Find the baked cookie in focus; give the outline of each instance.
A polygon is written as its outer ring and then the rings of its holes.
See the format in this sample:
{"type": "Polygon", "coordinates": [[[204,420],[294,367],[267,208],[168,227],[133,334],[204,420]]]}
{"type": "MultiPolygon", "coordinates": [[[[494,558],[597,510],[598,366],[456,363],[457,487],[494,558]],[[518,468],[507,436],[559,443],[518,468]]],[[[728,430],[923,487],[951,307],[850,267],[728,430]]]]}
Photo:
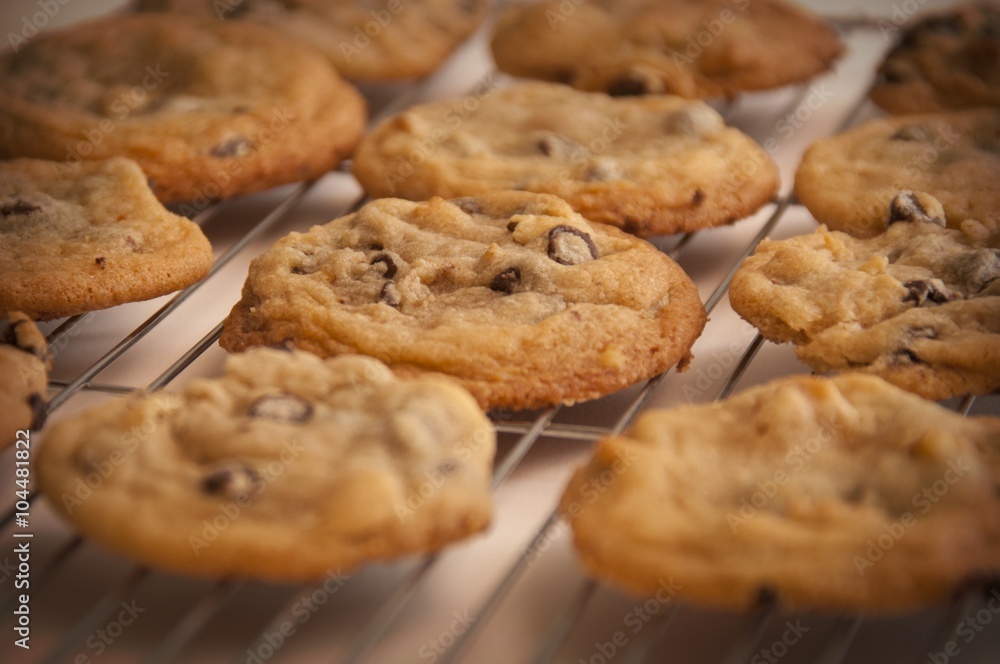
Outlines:
{"type": "Polygon", "coordinates": [[[890,117],[873,120],[839,135],[817,141],[808,148],[796,173],[795,194],[819,222],[834,230],[844,231],[859,237],[869,237],[883,231],[886,207],[901,189],[926,192],[941,201],[949,228],[956,228],[969,217],[981,221],[1000,220],[1000,109],[977,109],[968,111],[890,117]]]}
{"type": "Polygon", "coordinates": [[[139,0],[137,8],[141,11],[163,11],[193,15],[216,20],[255,23],[278,30],[302,43],[317,48],[332,62],[341,75],[351,80],[384,81],[424,76],[435,71],[457,46],[477,28],[485,17],[490,6],[489,0],[384,0],[360,2],[355,0],[180,0],[139,0]]]}
{"type": "Polygon", "coordinates": [[[727,127],[719,114],[707,104],[666,95],[614,99],[600,93],[585,93],[557,84],[527,83],[496,91],[478,100],[475,110],[466,111],[460,99],[415,106],[379,124],[357,147],[353,171],[371,197],[396,196],[412,200],[473,196],[500,190],[519,190],[557,194],[588,220],[612,224],[640,236],[686,232],[736,221],[756,211],[776,194],[780,180],[776,166],[765,150],[738,129],[727,127]]]}
{"type": "Polygon", "coordinates": [[[302,233],[291,233],[251,263],[242,297],[225,321],[220,343],[228,351],[287,342],[324,357],[354,352],[379,358],[400,375],[432,374],[452,377],[470,391],[484,408],[529,408],[594,399],[688,362],[690,348],[705,324],[706,312],[693,283],[678,265],[650,244],[612,227],[590,223],[555,196],[518,192],[504,192],[450,201],[435,198],[423,203],[379,198],[352,214],[302,233]]]}
{"type": "Polygon", "coordinates": [[[751,388],[722,402],[644,412],[626,434],[600,441],[588,462],[574,474],[560,505],[569,518],[583,566],[593,575],[642,595],[668,590],[684,601],[740,612],[775,599],[782,609],[846,613],[876,613],[910,611],[951,600],[957,591],[995,575],[1000,568],[1000,418],[967,418],[896,388],[875,377],[855,374],[826,379],[798,376],[751,388]]]}
{"type": "Polygon", "coordinates": [[[988,394],[1000,388],[1000,224],[965,220],[959,229],[946,229],[940,204],[925,193],[903,192],[893,200],[887,230],[874,238],[856,239],[846,234],[821,228],[815,233],[786,240],[762,242],[735,274],[729,292],[733,308],[771,341],[794,343],[797,356],[815,371],[861,371],[876,374],[898,386],[934,400],[969,394],[988,394]]]}
{"type": "Polygon", "coordinates": [[[0,158],[31,157],[66,162],[66,177],[75,177],[81,162],[117,156],[134,158],[150,178],[154,192],[164,202],[216,200],[320,176],[338,164],[353,149],[365,126],[365,102],[319,53],[269,29],[254,25],[171,15],[123,14],[40,35],[18,50],[0,55],[0,158]]]}
{"type": "Polygon", "coordinates": [[[985,106],[1000,107],[1000,5],[981,2],[960,5],[948,10],[924,16],[903,28],[897,44],[891,49],[878,69],[879,78],[871,92],[871,98],[879,106],[893,114],[916,113],[985,106]]]}
{"type": "Polygon", "coordinates": [[[605,92],[615,96],[667,93],[689,98],[733,97],[742,92],[769,89],[807,80],[828,70],[844,48],[838,35],[827,23],[794,4],[776,0],[593,0],[583,3],[544,0],[536,3],[514,4],[500,15],[491,47],[499,69],[512,75],[564,83],[583,90],[605,92]]]}
{"type": "Polygon", "coordinates": [[[213,258],[211,245],[197,224],[167,211],[151,192],[145,175],[135,162],[122,158],[81,162],[70,177],[61,163],[23,158],[0,162],[0,310],[21,310],[35,320],[47,320],[161,296],[191,285],[209,274],[213,258]]]}
{"type": "Polygon", "coordinates": [[[19,440],[17,432],[23,430],[37,430],[43,425],[45,416],[45,399],[50,358],[44,337],[31,319],[21,312],[8,312],[0,322],[0,373],[4,378],[0,383],[0,450],[19,440]]]}
{"type": "Polygon", "coordinates": [[[324,361],[308,353],[278,349],[258,349],[228,359],[222,378],[194,380],[180,393],[134,394],[50,426],[36,461],[38,481],[49,502],[93,542],[152,567],[200,576],[303,581],[350,569],[367,562],[432,551],[485,529],[491,514],[490,480],[495,443],[491,425],[468,394],[450,382],[428,377],[400,380],[374,358],[342,357],[324,361]]]}

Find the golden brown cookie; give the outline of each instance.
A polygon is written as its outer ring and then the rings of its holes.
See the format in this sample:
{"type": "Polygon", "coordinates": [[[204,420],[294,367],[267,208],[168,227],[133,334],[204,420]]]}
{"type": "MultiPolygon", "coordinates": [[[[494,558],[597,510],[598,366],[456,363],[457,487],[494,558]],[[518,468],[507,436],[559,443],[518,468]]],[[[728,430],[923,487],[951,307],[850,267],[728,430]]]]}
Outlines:
{"type": "Polygon", "coordinates": [[[960,5],[948,10],[923,16],[903,28],[896,45],[891,49],[878,69],[879,78],[871,91],[871,100],[891,113],[919,113],[985,106],[1000,107],[1000,5],[981,2],[960,5]]]}
{"type": "Polygon", "coordinates": [[[450,382],[427,377],[402,381],[372,358],[342,357],[324,361],[308,353],[276,349],[258,349],[229,358],[222,378],[196,380],[179,393],[132,394],[52,425],[46,435],[35,468],[40,486],[50,503],[92,541],[147,565],[191,575],[297,581],[320,578],[334,570],[347,571],[366,562],[432,551],[486,528],[491,514],[490,477],[495,444],[492,426],[469,395],[450,382]]]}
{"type": "Polygon", "coordinates": [[[827,379],[798,376],[751,388],[723,402],[644,412],[626,434],[599,442],[590,460],[575,473],[562,499],[562,511],[569,516],[580,557],[589,573],[640,594],[654,594],[667,585],[680,599],[729,610],[750,610],[764,597],[788,608],[836,613],[909,611],[950,600],[966,584],[996,577],[1000,564],[1000,418],[967,418],[896,388],[875,377],[853,374],[827,379]]]}
{"type": "Polygon", "coordinates": [[[459,99],[416,106],[380,123],[359,145],[354,160],[354,172],[369,195],[424,200],[436,195],[446,198],[478,195],[497,190],[521,190],[558,195],[589,220],[613,224],[642,237],[688,231],[730,223],[747,216],[769,201],[779,188],[779,174],[773,160],[755,141],[735,128],[727,127],[721,116],[705,103],[666,95],[623,98],[577,91],[559,84],[527,83],[499,90],[481,98],[473,111],[466,110],[459,99]]]}
{"type": "Polygon", "coordinates": [[[355,213],[302,233],[291,233],[253,261],[240,299],[225,322],[220,344],[229,351],[286,342],[324,356],[355,352],[379,358],[401,375],[429,374],[455,377],[484,407],[527,408],[594,399],[688,362],[690,348],[705,324],[706,314],[696,288],[680,267],[650,244],[612,227],[589,223],[562,200],[550,195],[505,191],[474,198],[418,203],[397,199],[376,199],[355,213]]]}
{"type": "Polygon", "coordinates": [[[140,0],[137,8],[142,11],[167,11],[220,20],[256,23],[278,30],[302,43],[312,46],[324,53],[343,76],[351,80],[382,81],[424,76],[435,71],[457,46],[477,28],[487,14],[490,4],[487,0],[384,0],[360,2],[356,0],[184,0],[140,0]]]}
{"type": "Polygon", "coordinates": [[[36,430],[42,427],[45,417],[45,400],[50,359],[44,337],[30,318],[20,312],[8,312],[0,323],[2,334],[0,341],[0,373],[4,378],[0,382],[0,449],[12,444],[17,440],[25,440],[26,436],[17,434],[19,431],[36,430]]]}
{"type": "Polygon", "coordinates": [[[492,44],[493,54],[500,69],[513,75],[566,83],[583,90],[608,92],[611,96],[668,93],[690,98],[731,97],[741,92],[772,88],[809,79],[827,70],[844,49],[838,34],[825,22],[796,5],[780,0],[594,0],[582,3],[559,0],[511,5],[499,18],[492,44]]]}
{"type": "Polygon", "coordinates": [[[120,157],[106,160],[81,162],[76,168],[74,177],[65,177],[62,163],[28,159],[0,160],[0,310],[22,310],[34,319],[47,320],[165,295],[195,283],[209,272],[213,258],[211,246],[199,227],[191,221],[168,212],[150,191],[146,177],[136,163],[120,157]]]}
{"type": "Polygon", "coordinates": [[[255,25],[171,15],[138,14],[114,16],[36,37],[21,49],[0,55],[0,157],[32,157],[67,162],[65,177],[76,177],[80,162],[122,155],[136,160],[151,179],[154,191],[161,200],[170,202],[224,198],[293,181],[318,177],[338,164],[353,148],[365,127],[365,101],[319,53],[271,30],[255,25]]]}

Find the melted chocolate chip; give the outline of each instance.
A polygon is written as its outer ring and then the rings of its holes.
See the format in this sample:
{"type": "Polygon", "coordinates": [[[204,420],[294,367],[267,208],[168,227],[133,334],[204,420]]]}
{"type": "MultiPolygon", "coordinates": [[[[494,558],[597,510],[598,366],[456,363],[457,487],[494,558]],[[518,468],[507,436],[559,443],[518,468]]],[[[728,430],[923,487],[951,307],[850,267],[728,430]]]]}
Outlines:
{"type": "Polygon", "coordinates": [[[923,363],[917,354],[911,349],[902,349],[895,354],[895,358],[898,360],[902,360],[909,363],[918,364],[923,363]]]}
{"type": "Polygon", "coordinates": [[[547,254],[549,258],[562,265],[576,265],[598,258],[598,249],[589,235],[571,226],[565,225],[560,225],[551,229],[548,234],[548,243],[547,254]]]}
{"type": "Polygon", "coordinates": [[[229,140],[224,143],[217,146],[210,151],[211,156],[219,158],[228,158],[241,157],[245,156],[251,152],[253,148],[252,143],[247,139],[242,137],[238,137],[229,140]]]}
{"type": "Polygon", "coordinates": [[[927,302],[939,304],[945,303],[949,301],[949,297],[947,293],[942,291],[943,283],[936,279],[934,280],[915,280],[904,283],[903,285],[907,290],[907,295],[903,298],[902,302],[914,302],[916,307],[921,307],[927,302]]]}
{"type": "Polygon", "coordinates": [[[932,217],[920,202],[917,195],[910,191],[905,191],[896,195],[889,204],[889,217],[887,226],[900,222],[912,223],[919,222],[925,222],[934,223],[942,227],[946,226],[945,221],[937,216],[932,217]]]}
{"type": "Polygon", "coordinates": [[[506,228],[508,232],[513,233],[516,229],[517,227],[519,222],[515,221],[511,221],[507,224],[506,228]]]}
{"type": "Polygon", "coordinates": [[[502,293],[509,294],[513,293],[516,288],[520,283],[521,279],[521,274],[519,269],[515,267],[511,267],[496,275],[491,282],[490,286],[491,290],[502,293]]]}
{"type": "Polygon", "coordinates": [[[383,276],[387,279],[391,279],[398,273],[398,267],[390,255],[386,253],[379,253],[370,260],[370,265],[374,266],[380,264],[385,265],[385,271],[383,276]]]}
{"type": "Polygon", "coordinates": [[[482,206],[476,199],[467,197],[454,199],[450,202],[457,206],[464,212],[469,215],[482,214],[482,206]]]}
{"type": "Polygon", "coordinates": [[[0,215],[4,216],[21,215],[30,214],[40,210],[40,206],[33,205],[22,200],[16,200],[12,203],[10,203],[0,206],[0,215]]]}
{"type": "Polygon", "coordinates": [[[779,594],[776,588],[766,585],[760,587],[758,590],[755,603],[760,609],[770,609],[776,606],[779,601],[779,594]]]}
{"type": "Polygon", "coordinates": [[[95,262],[98,267],[102,270],[106,268],[106,259],[103,255],[95,258],[95,262]]]}
{"type": "Polygon", "coordinates": [[[401,295],[395,283],[391,281],[387,281],[380,291],[379,297],[380,301],[397,309],[401,302],[401,295]]]}
{"type": "Polygon", "coordinates": [[[692,207],[698,207],[703,203],[705,199],[705,195],[703,191],[697,188],[692,198],[692,207]]]}
{"type": "Polygon", "coordinates": [[[637,76],[631,74],[627,74],[612,81],[609,85],[607,91],[609,95],[614,97],[627,96],[637,96],[647,94],[649,91],[645,80],[637,76]]]}
{"type": "Polygon", "coordinates": [[[300,275],[304,275],[308,274],[304,268],[300,266],[293,266],[291,270],[292,274],[300,275]]]}
{"type": "Polygon", "coordinates": [[[259,491],[263,484],[261,477],[255,470],[245,465],[235,465],[227,467],[223,467],[213,471],[202,480],[201,487],[203,491],[212,495],[230,498],[247,498],[259,491]]]}
{"type": "Polygon", "coordinates": [[[950,262],[947,267],[947,271],[955,280],[965,285],[969,293],[976,294],[982,291],[992,282],[1000,277],[1000,249],[991,249],[981,248],[963,255],[959,258],[950,262]]]}
{"type": "Polygon", "coordinates": [[[287,423],[303,423],[309,420],[313,413],[313,406],[302,398],[291,394],[284,393],[261,396],[250,405],[248,414],[253,417],[267,419],[287,423]]]}

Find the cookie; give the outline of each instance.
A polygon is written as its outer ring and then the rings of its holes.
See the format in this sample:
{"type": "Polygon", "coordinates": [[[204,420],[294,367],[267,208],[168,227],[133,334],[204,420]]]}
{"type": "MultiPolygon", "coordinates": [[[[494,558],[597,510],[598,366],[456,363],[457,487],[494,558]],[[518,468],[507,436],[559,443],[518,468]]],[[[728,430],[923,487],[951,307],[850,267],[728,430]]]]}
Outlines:
{"type": "Polygon", "coordinates": [[[34,319],[47,320],[161,296],[193,284],[208,275],[213,259],[211,246],[199,227],[188,219],[169,213],[150,191],[145,175],[135,162],[122,158],[79,163],[73,178],[65,177],[61,163],[29,159],[0,160],[0,310],[22,310],[34,319]]]}
{"type": "Polygon", "coordinates": [[[940,205],[928,195],[905,191],[894,199],[889,229],[874,238],[856,239],[845,233],[821,229],[815,233],[780,241],[763,241],[736,273],[729,288],[732,307],[771,341],[795,343],[797,356],[816,371],[861,371],[876,374],[900,387],[934,400],[967,394],[985,394],[1000,389],[1000,225],[967,220],[959,230],[944,228],[940,205]]]}
{"type": "Polygon", "coordinates": [[[795,177],[795,195],[818,220],[832,229],[843,231],[866,238],[884,230],[885,209],[900,190],[924,191],[942,202],[949,227],[956,228],[968,218],[984,221],[1000,219],[1000,123],[1000,109],[978,109],[968,111],[893,117],[876,119],[841,134],[814,142],[805,153],[795,177]]]}
{"type": "Polygon", "coordinates": [[[518,192],[502,192],[475,198],[413,202],[397,199],[376,199],[355,213],[302,233],[289,234],[251,263],[243,294],[224,323],[220,344],[229,351],[285,342],[323,356],[356,353],[377,357],[401,375],[429,374],[451,376],[471,392],[484,408],[530,408],[581,401],[610,393],[689,361],[689,349],[705,325],[706,313],[695,286],[679,266],[647,242],[611,227],[590,223],[555,196],[518,192]]]}
{"type": "Polygon", "coordinates": [[[827,70],[844,49],[838,34],[824,21],[797,6],[778,0],[594,0],[586,3],[546,0],[537,3],[515,4],[500,15],[491,46],[498,68],[512,75],[566,83],[583,90],[606,92],[614,96],[667,93],[689,98],[732,97],[742,92],[767,89],[807,80],[827,70]]]}
{"type": "Polygon", "coordinates": [[[460,43],[474,31],[486,16],[490,3],[486,0],[382,0],[375,2],[359,2],[355,0],[315,0],[288,2],[277,0],[139,0],[137,8],[141,11],[166,11],[193,15],[220,20],[257,23],[276,29],[323,52],[343,76],[351,80],[384,81],[425,76],[435,71],[460,43]]]}
{"type": "Polygon", "coordinates": [[[134,394],[51,426],[35,463],[38,481],[49,502],[93,542],[147,565],[191,575],[293,581],[321,578],[332,570],[346,571],[366,562],[435,550],[486,528],[491,514],[490,479],[495,443],[493,428],[469,395],[450,382],[429,377],[401,380],[373,358],[341,357],[325,361],[305,352],[266,348],[229,358],[222,378],[195,380],[179,393],[134,394]]]}
{"type": "Polygon", "coordinates": [[[1000,571],[1000,418],[965,418],[868,375],[845,375],[830,379],[798,376],[751,388],[723,402],[646,411],[626,434],[600,441],[588,462],[575,473],[560,503],[570,522],[582,563],[592,574],[640,594],[668,592],[693,603],[739,611],[775,600],[784,608],[867,613],[906,611],[948,600],[966,583],[981,582],[1000,571]]]}
{"type": "Polygon", "coordinates": [[[922,17],[903,28],[897,43],[888,53],[878,69],[878,78],[869,95],[875,103],[891,113],[904,114],[988,106],[1000,107],[1000,5],[984,3],[971,3],[922,17]]]}
{"type": "Polygon", "coordinates": [[[42,427],[45,417],[45,398],[50,360],[45,339],[31,319],[21,312],[8,312],[0,325],[0,372],[5,378],[0,383],[0,449],[24,438],[18,438],[18,430],[36,430],[42,427]]]}
{"type": "Polygon", "coordinates": [[[164,202],[217,200],[294,181],[318,177],[338,164],[353,148],[365,127],[365,104],[358,91],[341,79],[327,60],[313,50],[262,26],[170,15],[119,15],[36,37],[17,51],[0,55],[0,157],[31,157],[67,162],[66,177],[73,178],[81,161],[117,156],[133,157],[151,179],[154,192],[164,202]]]}
{"type": "Polygon", "coordinates": [[[412,200],[473,196],[499,190],[521,190],[558,195],[589,220],[616,225],[640,236],[685,232],[733,222],[752,213],[776,195],[780,178],[773,160],[756,142],[735,128],[726,127],[723,118],[705,103],[666,95],[616,99],[600,93],[585,93],[557,84],[531,83],[498,90],[481,99],[474,110],[466,111],[461,101],[444,101],[413,107],[379,124],[359,145],[354,158],[354,173],[372,197],[398,196],[412,200]]]}

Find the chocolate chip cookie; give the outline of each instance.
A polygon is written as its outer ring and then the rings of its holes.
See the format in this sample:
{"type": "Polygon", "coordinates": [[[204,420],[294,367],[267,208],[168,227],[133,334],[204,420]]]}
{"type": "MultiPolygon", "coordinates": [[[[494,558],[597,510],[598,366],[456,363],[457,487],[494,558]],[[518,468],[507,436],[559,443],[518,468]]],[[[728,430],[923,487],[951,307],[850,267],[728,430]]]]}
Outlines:
{"type": "Polygon", "coordinates": [[[512,5],[499,17],[491,48],[500,69],[513,75],[566,83],[583,90],[607,92],[612,95],[668,93],[690,98],[732,97],[741,92],[773,88],[809,79],[827,70],[844,49],[837,33],[824,21],[795,5],[778,0],[592,0],[586,3],[545,0],[541,2],[512,5]]]}
{"type": "Polygon", "coordinates": [[[120,157],[106,160],[81,162],[69,178],[62,163],[28,159],[0,160],[0,310],[21,310],[34,319],[47,320],[161,296],[198,282],[209,272],[213,258],[211,246],[199,227],[191,221],[167,211],[151,192],[145,175],[136,163],[120,157]]]}
{"type": "Polygon", "coordinates": [[[255,25],[171,15],[123,14],[38,36],[17,51],[0,55],[0,158],[31,157],[66,162],[66,177],[74,178],[81,162],[115,156],[133,157],[150,178],[155,194],[164,202],[215,200],[321,175],[335,166],[353,149],[365,126],[365,104],[358,91],[341,79],[328,61],[315,51],[269,29],[255,25]]]}
{"type": "Polygon", "coordinates": [[[0,383],[0,449],[14,443],[19,430],[38,430],[44,424],[47,381],[50,359],[44,337],[30,318],[21,312],[8,312],[0,323],[0,373],[4,378],[0,383]]]}
{"type": "Polygon", "coordinates": [[[302,43],[315,47],[327,56],[341,74],[350,80],[383,81],[425,76],[435,71],[457,46],[479,26],[490,8],[489,0],[381,0],[360,2],[355,0],[187,0],[138,0],[139,11],[167,11],[220,20],[256,23],[278,30],[302,43]]]}
{"type": "Polygon", "coordinates": [[[866,613],[907,611],[950,600],[956,590],[1000,572],[1000,418],[966,418],[872,377],[854,374],[828,379],[798,376],[751,388],[723,402],[644,412],[628,433],[599,442],[589,462],[575,473],[562,499],[562,511],[569,516],[581,560],[589,572],[640,594],[669,592],[687,601],[738,612],[775,599],[783,608],[866,613]]]}
{"type": "Polygon", "coordinates": [[[648,243],[612,227],[590,223],[553,195],[501,191],[480,197],[417,203],[398,199],[377,199],[355,213],[302,233],[289,234],[252,262],[242,296],[225,322],[220,344],[229,351],[285,342],[324,356],[355,352],[379,358],[401,375],[430,374],[454,377],[474,395],[483,407],[526,408],[581,401],[613,392],[688,361],[690,348],[705,324],[706,312],[694,285],[679,266],[648,243]]]}
{"type": "Polygon", "coordinates": [[[1000,108],[878,118],[836,136],[820,140],[808,148],[796,173],[795,194],[816,218],[831,229],[844,231],[860,237],[872,236],[883,231],[886,207],[898,192],[905,189],[927,192],[941,201],[949,228],[958,228],[963,221],[970,218],[986,221],[1000,220],[1000,108]]]}
{"type": "Polygon", "coordinates": [[[871,99],[890,113],[914,113],[987,106],[1000,107],[1000,7],[993,3],[970,3],[924,16],[903,28],[896,45],[891,49],[878,69],[878,80],[871,90],[871,99]]]}
{"type": "Polygon", "coordinates": [[[459,99],[416,106],[382,122],[360,142],[354,161],[354,173],[372,197],[395,196],[422,201],[436,195],[446,198],[477,195],[498,190],[520,190],[556,194],[589,220],[613,224],[642,237],[687,231],[734,222],[752,213],[774,196],[780,181],[774,161],[756,142],[735,128],[727,127],[719,114],[707,104],[667,95],[615,99],[600,93],[586,93],[556,84],[528,83],[496,91],[480,99],[470,112],[459,99]]]}
{"type": "Polygon", "coordinates": [[[486,528],[491,514],[490,477],[496,439],[491,425],[468,394],[451,382],[429,377],[401,380],[373,358],[341,357],[324,361],[306,352],[264,348],[229,358],[222,378],[195,380],[179,393],[134,394],[50,426],[35,465],[38,481],[49,502],[93,542],[147,565],[191,575],[293,581],[320,578],[334,570],[347,571],[365,562],[435,550],[486,528]]]}
{"type": "Polygon", "coordinates": [[[797,356],[816,371],[860,371],[877,374],[893,384],[935,400],[966,394],[985,394],[1000,389],[1000,224],[966,220],[959,229],[946,229],[940,204],[925,193],[903,192],[893,200],[885,232],[870,239],[856,239],[845,233],[820,229],[817,233],[781,241],[764,241],[733,277],[729,296],[734,309],[772,341],[795,343],[797,356]]]}

